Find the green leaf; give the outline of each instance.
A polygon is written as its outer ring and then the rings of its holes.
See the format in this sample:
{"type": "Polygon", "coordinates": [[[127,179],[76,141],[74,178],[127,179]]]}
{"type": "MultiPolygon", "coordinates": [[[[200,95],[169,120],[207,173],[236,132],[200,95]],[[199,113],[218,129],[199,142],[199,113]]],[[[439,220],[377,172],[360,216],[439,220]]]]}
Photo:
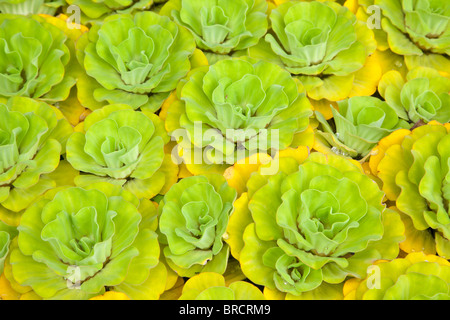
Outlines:
{"type": "Polygon", "coordinates": [[[118,187],[103,183],[90,185],[91,190],[79,188],[66,188],[56,193],[52,200],[41,199],[24,212],[19,228],[18,247],[11,256],[11,262],[14,266],[13,273],[17,275],[17,281],[22,284],[31,286],[36,293],[43,298],[62,299],[69,297],[76,299],[87,299],[104,291],[106,287],[122,284],[126,286],[147,281],[150,275],[149,270],[158,264],[159,252],[159,245],[156,234],[144,225],[140,226],[142,217],[138,210],[139,202],[136,197],[118,187]],[[78,286],[77,293],[71,293],[69,288],[73,285],[78,286]],[[31,265],[33,272],[25,272],[31,265]],[[129,270],[133,271],[133,275],[127,276],[129,270]]]}
{"type": "Polygon", "coordinates": [[[168,246],[164,248],[164,254],[171,266],[180,274],[189,276],[197,272],[224,272],[226,267],[229,253],[229,246],[222,241],[228,224],[228,220],[232,210],[232,205],[236,197],[236,191],[228,186],[224,178],[217,174],[209,174],[184,178],[174,185],[166,194],[161,202],[159,207],[160,217],[159,229],[166,238],[168,246]]]}
{"type": "Polygon", "coordinates": [[[187,74],[191,67],[189,57],[193,54],[195,47],[194,39],[188,31],[179,27],[167,17],[162,16],[150,11],[136,13],[134,16],[126,14],[120,14],[106,18],[102,24],[98,24],[88,36],[89,41],[84,48],[83,63],[87,74],[94,79],[100,85],[94,89],[94,98],[99,102],[107,101],[111,104],[122,103],[131,105],[135,109],[144,108],[151,108],[154,112],[162,106],[161,95],[165,97],[175,88],[179,80],[187,74]],[[116,30],[121,30],[120,34],[116,34],[116,30]]]}

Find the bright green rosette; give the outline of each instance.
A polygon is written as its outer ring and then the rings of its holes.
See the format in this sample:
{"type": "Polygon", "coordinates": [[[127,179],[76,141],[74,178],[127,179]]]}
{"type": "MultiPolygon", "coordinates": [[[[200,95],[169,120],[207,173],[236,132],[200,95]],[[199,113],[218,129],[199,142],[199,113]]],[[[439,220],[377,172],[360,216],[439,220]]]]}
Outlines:
{"type": "Polygon", "coordinates": [[[81,173],[75,180],[76,185],[80,187],[88,186],[92,183],[103,181],[118,185],[131,192],[139,198],[152,198],[158,194],[163,193],[177,180],[178,167],[164,151],[164,147],[169,141],[169,137],[165,131],[163,121],[156,115],[150,112],[136,111],[130,106],[118,104],[106,106],[88,115],[84,122],[84,132],[74,132],[70,137],[67,143],[67,161],[81,173]]]}
{"type": "Polygon", "coordinates": [[[273,9],[270,14],[271,30],[257,45],[249,49],[250,56],[274,62],[282,66],[292,74],[299,78],[304,85],[309,97],[315,100],[326,99],[332,101],[337,101],[347,98],[352,91],[356,74],[365,66],[367,58],[376,50],[376,43],[373,33],[364,22],[358,21],[354,14],[346,8],[334,2],[318,2],[288,1],[273,9]]]}
{"type": "Polygon", "coordinates": [[[268,23],[266,13],[268,5],[265,0],[208,0],[204,1],[192,0],[171,0],[161,9],[160,14],[170,16],[179,24],[190,30],[195,38],[198,48],[202,50],[207,57],[210,64],[212,64],[219,60],[228,58],[235,55],[246,54],[245,50],[250,47],[258,43],[259,39],[265,35],[268,27],[268,23]]]}
{"type": "Polygon", "coordinates": [[[450,124],[442,125],[434,120],[426,125],[422,125],[399,137],[391,144],[386,146],[384,150],[380,150],[380,158],[372,160],[379,163],[372,166],[374,174],[381,179],[385,193],[388,199],[396,202],[396,207],[413,221],[411,226],[416,230],[424,231],[432,235],[434,239],[437,253],[446,259],[450,259],[450,217],[448,205],[450,198],[450,124]]]}
{"type": "Polygon", "coordinates": [[[191,63],[189,59],[193,54],[195,49],[195,42],[190,32],[179,26],[168,18],[149,11],[136,13],[135,15],[125,14],[117,14],[108,16],[102,23],[96,23],[78,42],[78,58],[81,65],[85,68],[87,75],[79,78],[77,85],[78,91],[78,98],[83,105],[92,110],[98,109],[107,104],[125,103],[130,105],[135,109],[148,110],[153,112],[159,109],[162,103],[175,88],[179,80],[187,74],[191,67],[191,63]]]}
{"type": "Polygon", "coordinates": [[[316,131],[315,148],[322,152],[334,152],[338,154],[356,159],[364,159],[377,144],[380,140],[396,129],[409,127],[407,122],[399,119],[394,109],[385,102],[375,97],[364,96],[349,98],[338,102],[338,108],[331,108],[333,116],[328,122],[320,111],[315,112],[319,125],[316,131]]]}
{"type": "Polygon", "coordinates": [[[224,277],[220,274],[212,272],[204,272],[190,278],[186,282],[183,287],[182,293],[178,300],[256,300],[265,300],[263,293],[254,285],[245,281],[235,281],[231,283],[227,283],[224,277]]]}
{"type": "Polygon", "coordinates": [[[104,293],[106,289],[122,292],[133,299],[157,299],[165,288],[167,271],[159,262],[160,250],[156,232],[157,224],[155,206],[147,199],[138,200],[135,196],[119,187],[106,183],[99,183],[83,189],[76,187],[66,188],[57,192],[54,196],[42,199],[28,208],[22,218],[19,226],[18,247],[12,250],[10,258],[14,280],[23,286],[30,286],[36,294],[44,299],[69,300],[78,300],[87,299],[104,293]]]}
{"type": "Polygon", "coordinates": [[[189,177],[182,179],[168,191],[159,205],[159,230],[162,235],[160,241],[164,246],[163,252],[169,266],[181,277],[191,277],[197,273],[204,272],[215,272],[223,275],[227,267],[230,249],[228,245],[224,240],[229,218],[233,211],[233,203],[236,198],[236,191],[228,185],[224,177],[218,174],[209,174],[189,177]]]}
{"type": "Polygon", "coordinates": [[[13,14],[29,15],[30,14],[43,14],[54,15],[58,9],[65,4],[65,0],[0,0],[0,13],[13,14]]]}
{"type": "Polygon", "coordinates": [[[76,80],[74,62],[71,58],[68,43],[68,37],[57,27],[50,23],[43,17],[35,15],[28,17],[17,15],[1,14],[0,19],[0,100],[4,100],[10,97],[23,96],[48,102],[53,103],[65,100],[69,95],[71,89],[75,84],[76,80]]]}
{"type": "Polygon", "coordinates": [[[446,260],[437,256],[431,255],[426,255],[421,252],[411,253],[404,258],[398,258],[391,261],[381,261],[370,267],[366,279],[358,280],[353,283],[353,279],[346,285],[347,289],[346,300],[450,300],[450,263],[446,260]]]}
{"type": "Polygon", "coordinates": [[[379,91],[389,105],[393,108],[400,118],[408,121],[411,125],[428,123],[433,120],[443,123],[450,122],[450,79],[443,76],[436,70],[428,67],[417,67],[408,72],[405,80],[398,71],[391,71],[385,74],[381,79],[379,85],[379,91]]]}
{"type": "Polygon", "coordinates": [[[309,124],[309,118],[312,114],[311,106],[308,99],[288,72],[276,65],[262,60],[258,61],[246,58],[235,58],[219,61],[212,66],[194,69],[186,80],[177,87],[177,99],[169,106],[165,123],[167,130],[178,143],[178,153],[190,172],[197,174],[213,171],[221,173],[228,167],[238,161],[255,153],[275,152],[293,145],[305,145],[309,143],[302,138],[309,124]]]}
{"type": "Polygon", "coordinates": [[[450,30],[449,26],[450,20],[450,4],[445,0],[375,0],[375,4],[381,8],[383,13],[382,28],[387,34],[388,43],[391,50],[395,53],[405,56],[405,61],[409,69],[419,66],[425,66],[434,68],[443,72],[449,75],[448,70],[450,70],[450,30]]]}
{"type": "Polygon", "coordinates": [[[71,184],[76,173],[65,160],[60,160],[61,155],[65,153],[66,142],[73,130],[71,126],[58,110],[43,102],[39,102],[26,97],[14,97],[9,100],[7,104],[0,104],[0,219],[10,224],[16,224],[20,216],[20,212],[48,190],[67,183],[71,184]]]}
{"type": "Polygon", "coordinates": [[[393,259],[399,254],[399,243],[403,238],[404,227],[397,212],[385,208],[382,202],[384,194],[375,182],[365,175],[358,162],[333,154],[326,155],[314,151],[303,163],[299,164],[294,157],[279,158],[279,171],[274,175],[264,175],[260,169],[251,176],[247,182],[247,189],[235,203],[235,210],[231,218],[227,232],[232,255],[240,262],[243,273],[254,283],[265,287],[265,293],[290,299],[343,299],[342,288],[345,278],[364,278],[367,267],[378,259],[393,259]]]}

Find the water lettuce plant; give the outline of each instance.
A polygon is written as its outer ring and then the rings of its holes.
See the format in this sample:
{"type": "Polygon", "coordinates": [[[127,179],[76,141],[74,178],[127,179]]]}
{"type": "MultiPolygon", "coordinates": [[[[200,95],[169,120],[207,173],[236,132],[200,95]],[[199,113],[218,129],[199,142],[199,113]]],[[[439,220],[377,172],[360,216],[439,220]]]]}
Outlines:
{"type": "Polygon", "coordinates": [[[69,123],[58,111],[46,103],[23,97],[14,97],[9,100],[7,104],[0,104],[0,218],[9,224],[15,224],[20,217],[19,213],[45,192],[62,184],[73,184],[74,170],[59,158],[65,153],[66,142],[73,130],[69,123]]]}
{"type": "Polygon", "coordinates": [[[409,69],[419,66],[433,67],[447,73],[450,68],[450,30],[449,26],[450,16],[450,6],[447,1],[437,0],[422,0],[418,1],[398,0],[375,0],[375,4],[382,9],[383,17],[381,25],[383,29],[387,34],[387,38],[390,49],[394,52],[405,57],[405,61],[409,69]]]}
{"type": "Polygon", "coordinates": [[[187,28],[194,35],[198,49],[203,50],[211,64],[218,60],[241,54],[245,54],[246,49],[256,44],[259,40],[267,32],[268,24],[266,13],[268,5],[265,0],[236,0],[232,1],[224,0],[208,0],[204,1],[188,0],[171,0],[164,5],[159,14],[171,16],[178,24],[187,28]]]}
{"type": "Polygon", "coordinates": [[[304,145],[308,143],[301,134],[306,132],[312,112],[309,101],[299,85],[284,69],[272,63],[244,58],[234,58],[219,61],[208,67],[197,68],[191,72],[187,80],[177,88],[177,97],[168,107],[165,125],[167,130],[178,143],[179,152],[189,170],[195,174],[213,170],[219,173],[237,161],[257,152],[275,152],[291,145],[304,145]]]}
{"type": "Polygon", "coordinates": [[[314,151],[304,159],[290,156],[277,158],[273,161],[280,161],[279,172],[273,175],[262,175],[258,168],[247,181],[247,189],[235,203],[235,211],[231,217],[227,233],[232,255],[240,262],[243,273],[254,283],[265,287],[265,292],[277,292],[287,299],[342,299],[342,284],[347,277],[365,277],[368,266],[379,259],[393,259],[399,254],[399,243],[403,238],[404,227],[397,212],[386,208],[382,202],[384,195],[376,183],[367,176],[357,162],[334,154],[325,155],[314,151]]]}
{"type": "Polygon", "coordinates": [[[122,292],[134,299],[157,299],[166,286],[166,268],[159,263],[160,250],[156,232],[156,208],[150,201],[138,199],[130,193],[117,186],[106,183],[98,183],[86,188],[70,187],[59,191],[54,196],[41,199],[28,208],[23,215],[18,228],[18,246],[12,250],[10,258],[14,280],[23,286],[30,286],[37,295],[44,299],[88,299],[104,293],[107,287],[114,291],[122,292]]]}
{"type": "Polygon", "coordinates": [[[418,67],[408,71],[405,80],[398,71],[390,71],[383,75],[380,81],[378,88],[381,95],[386,101],[395,111],[400,118],[409,122],[411,127],[412,125],[427,123],[433,120],[443,123],[450,122],[450,79],[443,76],[435,69],[426,67],[418,67]]]}
{"type": "Polygon", "coordinates": [[[363,158],[369,155],[370,151],[375,147],[380,140],[395,130],[409,127],[407,122],[399,119],[394,109],[390,107],[387,103],[377,98],[368,96],[363,96],[359,97],[352,97],[338,102],[338,108],[331,107],[333,118],[327,121],[324,116],[320,111],[315,111],[316,119],[320,122],[316,131],[315,148],[325,153],[331,151],[339,154],[357,159],[363,158]]]}
{"type": "Polygon", "coordinates": [[[435,242],[436,250],[440,256],[448,259],[450,255],[450,217],[447,204],[450,198],[449,191],[449,158],[450,128],[448,124],[443,125],[435,121],[411,130],[403,130],[392,137],[388,136],[382,140],[384,147],[377,150],[377,155],[369,160],[372,171],[382,182],[382,188],[388,199],[395,202],[397,208],[412,220],[412,228],[421,231],[431,232],[435,242]]]}
{"type": "Polygon", "coordinates": [[[74,62],[71,58],[67,42],[68,38],[63,31],[51,23],[47,22],[45,17],[34,15],[30,17],[16,15],[0,14],[0,99],[5,99],[16,96],[24,96],[52,103],[65,100],[69,94],[76,81],[75,72],[71,67],[74,62]]]}
{"type": "Polygon", "coordinates": [[[445,259],[435,255],[425,255],[423,252],[409,253],[405,258],[398,258],[391,261],[380,261],[372,266],[368,277],[361,279],[352,279],[347,281],[344,289],[345,299],[350,300],[450,300],[450,263],[445,259]]]}
{"type": "Polygon", "coordinates": [[[78,57],[81,65],[85,68],[87,75],[79,78],[77,86],[79,92],[78,97],[83,105],[92,110],[100,108],[104,105],[122,103],[130,105],[135,109],[145,109],[153,112],[159,109],[162,103],[177,85],[179,80],[187,74],[191,67],[189,58],[193,55],[195,48],[195,42],[191,33],[168,18],[150,11],[139,12],[134,15],[126,14],[117,14],[108,16],[102,23],[96,23],[78,42],[78,57]]]}
{"type": "Polygon", "coordinates": [[[182,179],[169,190],[161,201],[158,208],[159,214],[159,230],[162,235],[160,241],[164,246],[163,252],[169,266],[181,277],[190,277],[200,272],[212,272],[223,274],[227,266],[229,255],[229,246],[224,240],[229,218],[233,211],[233,203],[236,198],[236,191],[228,185],[224,177],[218,174],[209,174],[189,177],[182,179]]]}
{"type": "Polygon", "coordinates": [[[282,66],[301,81],[304,85],[309,97],[315,100],[327,99],[333,101],[338,101],[349,97],[354,86],[354,81],[357,74],[366,64],[368,57],[376,50],[376,42],[372,31],[361,21],[357,20],[354,14],[346,8],[334,2],[304,1],[289,1],[280,5],[271,11],[270,16],[271,28],[267,35],[259,41],[258,45],[249,48],[249,56],[274,62],[282,66]]]}
{"type": "Polygon", "coordinates": [[[171,161],[170,156],[165,154],[164,147],[169,142],[169,137],[165,131],[163,122],[154,113],[136,111],[128,105],[115,104],[106,106],[89,114],[83,123],[83,132],[74,132],[70,137],[67,143],[67,159],[73,167],[80,171],[80,175],[76,177],[75,182],[78,186],[83,187],[95,182],[106,181],[120,186],[134,194],[139,198],[152,198],[170,187],[177,179],[178,167],[171,161]]]}

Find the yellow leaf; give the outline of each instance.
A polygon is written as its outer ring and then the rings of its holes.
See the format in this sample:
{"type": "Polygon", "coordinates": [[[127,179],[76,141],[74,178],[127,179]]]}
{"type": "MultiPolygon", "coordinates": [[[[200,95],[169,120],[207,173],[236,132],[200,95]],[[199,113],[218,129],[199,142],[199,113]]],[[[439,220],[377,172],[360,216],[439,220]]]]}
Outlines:
{"type": "Polygon", "coordinates": [[[125,294],[121,292],[109,291],[107,292],[105,292],[105,294],[94,297],[88,300],[130,300],[130,298],[125,294]]]}
{"type": "Polygon", "coordinates": [[[358,96],[369,96],[376,92],[378,84],[380,80],[382,73],[382,69],[373,55],[367,58],[366,63],[363,68],[362,68],[356,72],[353,82],[353,86],[349,94],[349,97],[358,96]]]}

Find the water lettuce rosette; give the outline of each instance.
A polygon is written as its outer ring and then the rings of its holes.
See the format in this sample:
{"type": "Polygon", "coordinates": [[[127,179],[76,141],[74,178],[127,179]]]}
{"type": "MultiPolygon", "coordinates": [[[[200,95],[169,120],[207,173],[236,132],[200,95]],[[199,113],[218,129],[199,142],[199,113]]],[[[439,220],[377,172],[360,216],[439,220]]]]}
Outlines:
{"type": "Polygon", "coordinates": [[[358,162],[333,154],[325,155],[315,151],[306,158],[289,156],[276,158],[279,163],[279,172],[273,175],[263,175],[260,168],[251,175],[247,182],[247,188],[235,202],[235,210],[230,220],[227,232],[232,255],[239,261],[243,272],[251,282],[265,287],[264,292],[267,298],[274,296],[286,299],[341,299],[343,282],[349,277],[364,278],[367,267],[377,260],[396,258],[399,252],[399,243],[403,238],[404,228],[399,216],[395,211],[387,209],[382,202],[384,194],[375,182],[365,175],[358,162]]]}
{"type": "Polygon", "coordinates": [[[79,78],[77,85],[78,91],[78,98],[83,105],[92,110],[100,108],[107,104],[125,103],[131,105],[134,109],[149,110],[153,112],[159,109],[163,102],[177,85],[179,80],[187,74],[191,67],[190,59],[194,54],[195,42],[191,33],[166,17],[149,11],[136,13],[135,15],[125,14],[117,14],[108,16],[103,22],[94,24],[90,31],[81,37],[78,43],[78,58],[81,65],[85,68],[87,75],[79,78]]]}
{"type": "Polygon", "coordinates": [[[370,268],[368,277],[364,279],[352,279],[347,281],[344,288],[345,300],[450,300],[450,264],[447,260],[435,255],[427,255],[422,252],[408,254],[405,258],[398,258],[391,261],[379,261],[370,268]]]}
{"type": "Polygon", "coordinates": [[[316,131],[315,145],[315,149],[322,152],[334,152],[341,155],[358,159],[364,159],[377,144],[380,140],[395,130],[408,127],[408,122],[399,119],[394,109],[390,107],[387,103],[375,97],[367,96],[353,97],[338,102],[338,108],[331,108],[333,116],[328,122],[323,114],[318,111],[315,112],[319,125],[316,131]]]}
{"type": "Polygon", "coordinates": [[[317,2],[290,1],[280,5],[270,12],[271,28],[267,35],[259,41],[258,45],[249,48],[249,56],[274,62],[284,67],[304,84],[309,97],[315,100],[326,99],[332,101],[338,101],[355,94],[354,90],[357,88],[358,95],[371,95],[375,90],[381,72],[376,64],[369,62],[368,57],[376,50],[376,42],[372,31],[362,21],[358,21],[354,14],[346,8],[335,2],[317,2]]]}
{"type": "Polygon", "coordinates": [[[229,218],[233,211],[233,203],[236,198],[236,191],[228,185],[224,177],[218,174],[208,174],[184,178],[174,185],[165,195],[158,206],[159,216],[159,230],[161,234],[160,241],[164,247],[163,252],[169,266],[181,277],[191,277],[200,272],[214,272],[222,274],[226,271],[229,255],[229,246],[224,240],[229,218]]]}
{"type": "Polygon", "coordinates": [[[152,198],[158,194],[163,193],[177,180],[178,168],[171,160],[170,155],[166,155],[164,148],[169,141],[169,137],[165,131],[163,121],[156,115],[150,112],[136,111],[128,105],[117,104],[106,106],[93,112],[87,116],[83,123],[83,132],[73,132],[67,143],[67,159],[73,167],[82,173],[74,180],[77,186],[83,187],[96,182],[104,181],[118,185],[134,194],[139,198],[152,198]]]}
{"type": "Polygon", "coordinates": [[[170,16],[180,25],[188,29],[193,35],[196,41],[197,47],[203,51],[211,64],[218,60],[241,54],[246,54],[245,50],[250,47],[258,43],[259,39],[265,35],[268,27],[268,23],[266,13],[268,6],[266,0],[206,0],[202,1],[194,0],[171,0],[164,5],[159,14],[170,16]]]}
{"type": "Polygon", "coordinates": [[[43,14],[54,15],[58,9],[65,4],[65,0],[0,0],[0,13],[13,14],[29,15],[30,14],[43,14]]]}
{"type": "Polygon", "coordinates": [[[18,246],[12,250],[10,258],[14,280],[23,286],[30,286],[37,295],[44,299],[71,300],[88,299],[105,293],[105,289],[122,292],[133,299],[157,299],[165,288],[167,272],[164,266],[159,263],[160,249],[156,233],[157,223],[155,206],[148,200],[139,200],[135,196],[119,187],[106,183],[98,183],[86,188],[71,187],[61,190],[52,196],[39,200],[25,211],[19,225],[18,246]]]}
{"type": "Polygon", "coordinates": [[[180,155],[188,170],[194,174],[204,173],[212,170],[221,173],[228,167],[237,161],[254,153],[280,150],[292,145],[307,145],[311,143],[308,133],[309,118],[312,114],[311,106],[300,85],[282,68],[266,61],[243,58],[234,58],[220,61],[210,66],[194,69],[185,82],[180,83],[176,92],[177,96],[168,108],[165,123],[167,130],[178,143],[176,155],[180,155]]]}
{"type": "Polygon", "coordinates": [[[76,80],[74,62],[70,55],[68,38],[61,29],[49,22],[43,17],[35,15],[28,17],[17,15],[1,14],[0,20],[0,101],[15,96],[23,96],[48,102],[53,103],[65,100],[69,95],[71,89],[75,84],[76,80]]]}
{"type": "Polygon", "coordinates": [[[73,184],[73,177],[78,173],[64,160],[60,160],[65,151],[66,141],[73,131],[72,127],[59,111],[46,103],[23,97],[10,98],[7,104],[0,104],[0,219],[10,224],[16,224],[21,212],[34,201],[47,191],[61,185],[73,184]]]}
{"type": "Polygon", "coordinates": [[[444,258],[450,258],[450,218],[447,205],[450,198],[449,190],[450,128],[449,124],[443,125],[435,121],[411,130],[403,130],[393,133],[379,142],[383,146],[377,149],[375,154],[369,161],[372,172],[382,181],[382,188],[388,199],[395,202],[397,209],[409,217],[412,221],[411,225],[414,229],[430,235],[434,238],[437,253],[444,258]]]}
{"type": "Polygon", "coordinates": [[[381,25],[383,29],[387,34],[387,38],[390,49],[395,53],[404,56],[406,64],[409,69],[419,66],[423,66],[432,67],[447,74],[450,67],[450,30],[449,26],[450,16],[450,6],[447,1],[439,0],[422,0],[418,1],[400,0],[375,0],[375,4],[382,9],[383,17],[381,25]]]}
{"type": "Polygon", "coordinates": [[[443,76],[435,69],[426,67],[418,67],[409,71],[404,79],[398,71],[390,71],[383,75],[380,81],[378,90],[381,95],[386,101],[396,112],[400,118],[409,122],[411,126],[418,124],[423,124],[435,120],[441,123],[445,123],[450,121],[450,79],[443,76]]]}
{"type": "Polygon", "coordinates": [[[203,272],[192,277],[187,280],[183,287],[181,295],[178,300],[265,300],[263,293],[254,285],[245,281],[236,281],[229,283],[227,283],[224,277],[220,274],[212,272],[203,272]]]}

